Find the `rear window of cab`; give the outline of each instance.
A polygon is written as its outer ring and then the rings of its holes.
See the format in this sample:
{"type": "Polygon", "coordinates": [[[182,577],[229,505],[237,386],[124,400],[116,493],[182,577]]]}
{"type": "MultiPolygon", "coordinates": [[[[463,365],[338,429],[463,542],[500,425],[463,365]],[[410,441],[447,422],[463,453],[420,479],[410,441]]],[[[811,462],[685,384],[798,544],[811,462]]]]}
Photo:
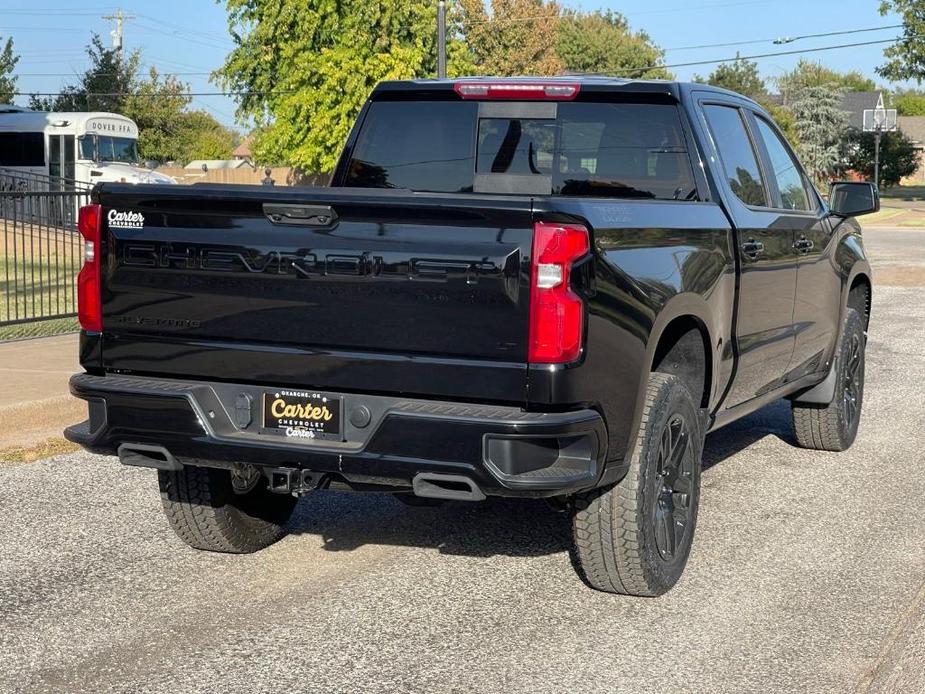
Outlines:
{"type": "MultiPolygon", "coordinates": [[[[696,196],[696,188],[677,106],[668,104],[569,102],[558,103],[554,118],[515,117],[480,117],[478,101],[380,101],[370,104],[348,164],[343,185],[367,188],[399,188],[417,191],[457,193],[473,192],[476,180],[491,181],[493,176],[539,177],[549,181],[547,192],[554,195],[688,200],[696,196]]],[[[535,184],[523,192],[536,192],[535,184]]]]}

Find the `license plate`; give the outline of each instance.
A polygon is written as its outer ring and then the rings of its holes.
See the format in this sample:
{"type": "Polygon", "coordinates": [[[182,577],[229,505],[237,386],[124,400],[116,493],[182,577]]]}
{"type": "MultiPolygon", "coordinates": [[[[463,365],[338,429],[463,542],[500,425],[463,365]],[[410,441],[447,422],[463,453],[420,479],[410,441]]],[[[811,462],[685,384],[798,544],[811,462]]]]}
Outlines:
{"type": "Polygon", "coordinates": [[[277,390],[263,393],[263,425],[265,429],[273,430],[293,439],[339,439],[341,430],[341,399],[328,396],[320,393],[292,390],[277,390]]]}

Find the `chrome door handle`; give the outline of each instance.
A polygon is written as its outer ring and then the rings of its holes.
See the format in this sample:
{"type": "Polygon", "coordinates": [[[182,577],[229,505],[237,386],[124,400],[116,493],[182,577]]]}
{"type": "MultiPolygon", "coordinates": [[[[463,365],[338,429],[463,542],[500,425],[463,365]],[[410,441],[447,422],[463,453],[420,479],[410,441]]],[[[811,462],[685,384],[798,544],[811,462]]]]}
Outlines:
{"type": "Polygon", "coordinates": [[[812,240],[802,237],[793,243],[796,250],[807,252],[814,247],[814,243],[812,240]]]}
{"type": "Polygon", "coordinates": [[[764,252],[764,243],[751,239],[750,239],[741,245],[742,252],[750,258],[754,259],[764,252]]]}

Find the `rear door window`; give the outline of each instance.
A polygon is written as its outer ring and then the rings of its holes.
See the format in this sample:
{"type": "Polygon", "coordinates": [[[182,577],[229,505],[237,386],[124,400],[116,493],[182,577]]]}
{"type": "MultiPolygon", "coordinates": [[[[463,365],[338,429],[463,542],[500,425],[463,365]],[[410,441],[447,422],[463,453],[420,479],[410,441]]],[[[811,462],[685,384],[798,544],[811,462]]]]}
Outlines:
{"type": "Polygon", "coordinates": [[[728,184],[736,196],[746,205],[764,207],[768,206],[766,191],[757,158],[750,139],[740,110],[734,106],[706,105],[704,111],[720,156],[728,184]]]}
{"type": "Polygon", "coordinates": [[[697,191],[678,108],[669,104],[559,102],[549,118],[519,117],[479,117],[479,102],[398,102],[373,102],[361,130],[343,183],[348,186],[371,187],[396,187],[435,192],[470,192],[478,174],[481,191],[494,175],[507,181],[505,192],[537,192],[532,176],[545,181],[545,193],[559,195],[662,199],[695,199],[697,191]],[[525,190],[516,190],[518,176],[525,190]]]}

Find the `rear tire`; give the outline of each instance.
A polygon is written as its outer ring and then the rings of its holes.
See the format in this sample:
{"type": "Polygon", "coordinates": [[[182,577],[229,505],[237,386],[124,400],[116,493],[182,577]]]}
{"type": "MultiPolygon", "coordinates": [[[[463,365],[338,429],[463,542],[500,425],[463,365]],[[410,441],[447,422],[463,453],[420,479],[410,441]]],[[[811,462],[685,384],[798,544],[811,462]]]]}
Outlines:
{"type": "Polygon", "coordinates": [[[827,404],[819,404],[791,402],[794,433],[798,446],[809,449],[838,452],[848,449],[853,443],[857,434],[863,401],[866,339],[863,320],[856,310],[848,309],[834,365],[836,372],[836,384],[834,398],[827,404]]]}
{"type": "Polygon", "coordinates": [[[583,580],[591,587],[606,592],[639,596],[658,596],[671,588],[681,576],[691,549],[699,505],[701,461],[704,436],[694,397],[678,376],[652,372],[649,379],[644,412],[627,475],[619,483],[578,495],[573,501],[573,562],[583,580]]]}
{"type": "Polygon", "coordinates": [[[163,507],[168,520],[177,536],[192,547],[208,551],[232,553],[250,553],[265,548],[280,539],[297,501],[295,497],[275,494],[268,491],[266,478],[261,474],[246,487],[246,491],[235,491],[230,470],[186,465],[180,471],[157,471],[163,507]]]}

